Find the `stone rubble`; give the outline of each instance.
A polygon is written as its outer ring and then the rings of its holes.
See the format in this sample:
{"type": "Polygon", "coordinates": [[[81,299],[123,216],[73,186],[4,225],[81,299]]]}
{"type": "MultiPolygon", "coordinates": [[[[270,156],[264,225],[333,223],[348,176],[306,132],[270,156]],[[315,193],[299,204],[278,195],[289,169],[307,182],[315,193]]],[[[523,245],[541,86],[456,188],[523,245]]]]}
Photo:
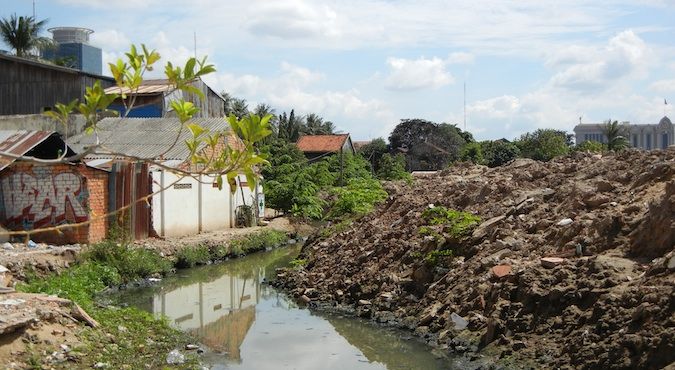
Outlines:
{"type": "Polygon", "coordinates": [[[448,354],[466,353],[473,360],[488,354],[512,368],[657,369],[675,363],[675,150],[658,151],[628,151],[600,156],[580,153],[545,163],[521,158],[500,168],[460,164],[434,175],[415,179],[413,187],[400,182],[386,184],[390,197],[372,213],[354,222],[348,229],[328,236],[318,232],[306,242],[299,258],[307,260],[305,267],[281,270],[275,283],[312,306],[343,310],[386,324],[407,329],[448,354]],[[427,222],[420,216],[431,204],[478,214],[483,222],[460,241],[441,229],[443,248],[452,250],[454,255],[433,266],[423,257],[439,246],[418,232],[427,222]]]}

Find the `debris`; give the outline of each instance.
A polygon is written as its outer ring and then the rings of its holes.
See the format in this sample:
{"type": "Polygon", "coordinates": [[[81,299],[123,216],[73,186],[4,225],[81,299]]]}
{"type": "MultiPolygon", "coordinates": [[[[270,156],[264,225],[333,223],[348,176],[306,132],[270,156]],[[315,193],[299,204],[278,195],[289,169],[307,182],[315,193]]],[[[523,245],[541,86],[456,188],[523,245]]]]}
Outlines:
{"type": "Polygon", "coordinates": [[[74,303],[72,310],[72,315],[77,319],[81,321],[83,321],[92,327],[98,327],[98,322],[89,316],[79,305],[75,304],[74,303]]]}
{"type": "Polygon", "coordinates": [[[32,240],[28,240],[27,245],[27,247],[32,249],[37,247],[37,243],[36,243],[32,240]]]}
{"type": "Polygon", "coordinates": [[[25,300],[21,299],[5,299],[7,300],[0,301],[0,305],[7,306],[11,306],[20,305],[26,302],[25,300]]]}
{"type": "Polygon", "coordinates": [[[561,220],[555,225],[561,226],[565,226],[569,225],[573,223],[573,220],[570,218],[565,218],[561,220]]]}
{"type": "Polygon", "coordinates": [[[194,344],[186,344],[185,349],[188,350],[195,350],[199,349],[199,346],[194,344]]]}
{"type": "Polygon", "coordinates": [[[185,356],[179,351],[175,349],[171,351],[170,351],[166,359],[167,364],[172,365],[179,365],[184,363],[185,361],[185,356]]]}
{"type": "Polygon", "coordinates": [[[8,242],[6,242],[2,244],[2,248],[5,250],[13,250],[14,248],[12,244],[8,242]]]}
{"type": "Polygon", "coordinates": [[[561,264],[565,261],[563,258],[555,257],[545,257],[540,259],[541,263],[542,266],[546,268],[553,268],[561,264]]]}
{"type": "Polygon", "coordinates": [[[510,274],[512,270],[511,266],[509,265],[498,265],[493,267],[492,268],[492,272],[496,278],[501,278],[510,274]]]}
{"type": "Polygon", "coordinates": [[[450,318],[453,323],[455,328],[458,330],[463,330],[468,326],[469,322],[461,316],[453,312],[453,313],[450,314],[450,318]]]}

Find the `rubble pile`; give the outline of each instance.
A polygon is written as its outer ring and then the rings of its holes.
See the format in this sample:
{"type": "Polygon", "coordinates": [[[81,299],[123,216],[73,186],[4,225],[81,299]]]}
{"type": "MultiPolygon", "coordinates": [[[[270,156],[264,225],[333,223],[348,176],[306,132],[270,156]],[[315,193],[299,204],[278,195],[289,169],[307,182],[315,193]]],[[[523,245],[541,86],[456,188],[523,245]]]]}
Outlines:
{"type": "Polygon", "coordinates": [[[317,233],[307,241],[299,258],[306,261],[304,267],[279,271],[277,284],[311,305],[340,308],[385,324],[408,328],[431,344],[454,354],[465,353],[473,359],[488,354],[501,358],[502,363],[516,367],[567,367],[595,369],[660,368],[675,362],[675,150],[662,151],[629,151],[605,156],[580,153],[546,163],[521,159],[499,168],[460,164],[436,175],[416,179],[412,187],[402,183],[388,183],[389,199],[375,211],[347,227],[334,227],[335,232],[317,233]],[[427,209],[440,206],[480,216],[479,224],[459,239],[438,226],[430,226],[422,214],[427,209]],[[426,258],[436,250],[452,251],[452,256],[437,253],[437,260],[426,258]]]}

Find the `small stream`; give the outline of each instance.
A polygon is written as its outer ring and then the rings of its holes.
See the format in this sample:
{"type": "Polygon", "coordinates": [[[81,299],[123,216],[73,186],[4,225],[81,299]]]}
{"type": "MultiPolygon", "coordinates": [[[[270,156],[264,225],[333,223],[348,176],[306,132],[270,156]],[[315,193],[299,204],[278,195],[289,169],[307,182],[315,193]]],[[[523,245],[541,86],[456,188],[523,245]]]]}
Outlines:
{"type": "Polygon", "coordinates": [[[151,287],[124,291],[118,294],[114,300],[139,307],[160,316],[165,315],[177,328],[194,334],[210,349],[204,356],[204,363],[214,369],[428,369],[454,369],[446,360],[440,360],[431,354],[430,348],[412,339],[405,333],[379,327],[369,322],[334,314],[316,313],[298,305],[279,291],[263,283],[264,279],[273,277],[276,268],[286,266],[299,252],[299,245],[256,254],[213,265],[183,270],[151,287]]]}

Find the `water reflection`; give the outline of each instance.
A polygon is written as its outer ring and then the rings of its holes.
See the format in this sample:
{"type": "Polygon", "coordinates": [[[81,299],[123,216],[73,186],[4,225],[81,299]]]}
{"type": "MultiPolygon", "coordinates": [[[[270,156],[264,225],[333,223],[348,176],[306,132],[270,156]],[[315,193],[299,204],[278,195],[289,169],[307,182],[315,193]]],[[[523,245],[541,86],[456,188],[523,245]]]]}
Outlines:
{"type": "Polygon", "coordinates": [[[223,355],[212,354],[206,357],[213,369],[283,369],[448,369],[449,365],[435,359],[426,347],[416,342],[401,339],[399,333],[381,329],[358,320],[329,315],[318,316],[303,308],[298,308],[296,304],[274,289],[261,282],[278,267],[286,266],[297,254],[300,247],[291,247],[258,254],[216,265],[182,271],[179,275],[168,278],[156,287],[126,292],[119,299],[169,319],[175,326],[198,336],[210,349],[223,355]]]}

